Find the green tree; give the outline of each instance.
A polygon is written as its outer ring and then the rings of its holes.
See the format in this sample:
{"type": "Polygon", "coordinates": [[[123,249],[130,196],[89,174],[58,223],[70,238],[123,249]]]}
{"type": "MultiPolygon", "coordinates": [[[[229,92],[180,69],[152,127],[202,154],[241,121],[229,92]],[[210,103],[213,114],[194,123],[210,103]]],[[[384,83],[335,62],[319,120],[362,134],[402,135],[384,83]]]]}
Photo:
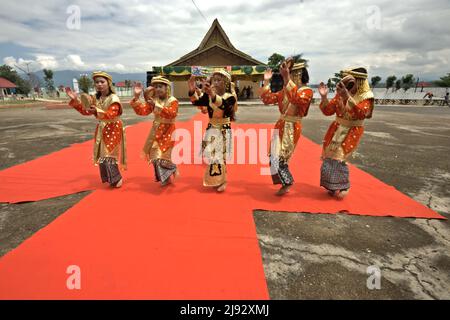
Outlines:
{"type": "MultiPolygon", "coordinates": [[[[274,71],[279,71],[279,69],[282,63],[286,60],[285,56],[282,55],[277,53],[273,53],[269,58],[268,60],[268,64],[270,68],[274,71]]],[[[292,56],[294,63],[303,63],[307,64],[308,60],[304,59],[303,57],[303,53],[299,53],[301,54],[295,54],[292,56]]]]}
{"type": "Polygon", "coordinates": [[[375,76],[371,78],[371,84],[372,88],[375,88],[377,84],[379,84],[381,82],[382,78],[379,76],[375,76]]]}
{"type": "Polygon", "coordinates": [[[410,88],[414,86],[415,80],[413,75],[411,74],[407,74],[406,76],[402,77],[401,84],[402,82],[402,88],[403,88],[405,92],[410,89],[410,88]]]}
{"type": "Polygon", "coordinates": [[[277,53],[273,53],[269,58],[268,60],[268,64],[271,69],[275,71],[278,71],[281,64],[285,59],[286,58],[282,55],[277,53]]]}
{"type": "Polygon", "coordinates": [[[445,76],[440,78],[440,80],[434,82],[437,86],[442,87],[450,87],[450,73],[449,73],[445,76]]]}
{"type": "Polygon", "coordinates": [[[0,67],[0,77],[2,77],[12,82],[17,85],[17,93],[22,94],[28,94],[30,91],[31,86],[29,82],[20,77],[16,70],[15,70],[11,67],[7,65],[3,65],[1,66],[0,67]]]}
{"type": "Polygon", "coordinates": [[[53,78],[53,71],[49,69],[43,69],[44,75],[44,79],[46,86],[47,91],[49,94],[53,94],[55,90],[53,78]]]}
{"type": "Polygon", "coordinates": [[[89,93],[89,91],[93,86],[93,81],[90,77],[86,75],[82,75],[78,80],[78,84],[81,91],[85,93],[89,93]]]}
{"type": "Polygon", "coordinates": [[[327,86],[330,90],[332,93],[335,89],[335,85],[331,78],[329,80],[328,78],[327,85],[327,86]]]}
{"type": "Polygon", "coordinates": [[[386,82],[386,86],[387,92],[390,88],[394,88],[394,86],[396,82],[397,79],[396,76],[389,76],[390,77],[387,77],[386,82]]]}
{"type": "Polygon", "coordinates": [[[395,82],[395,87],[396,91],[400,90],[402,86],[402,81],[403,80],[399,79],[395,82]]]}
{"type": "Polygon", "coordinates": [[[343,79],[343,77],[342,73],[335,73],[333,78],[331,78],[331,79],[333,83],[333,87],[335,88],[339,82],[343,79]]]}

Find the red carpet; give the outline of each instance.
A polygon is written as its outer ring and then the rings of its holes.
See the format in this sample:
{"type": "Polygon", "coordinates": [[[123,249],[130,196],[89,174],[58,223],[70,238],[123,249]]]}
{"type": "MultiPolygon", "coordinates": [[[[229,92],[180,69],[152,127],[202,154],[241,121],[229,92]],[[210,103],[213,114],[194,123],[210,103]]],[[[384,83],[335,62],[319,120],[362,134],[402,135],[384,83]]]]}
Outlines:
{"type": "MultiPolygon", "coordinates": [[[[32,201],[87,190],[97,190],[0,260],[0,299],[22,298],[41,299],[57,298],[110,299],[267,299],[268,295],[252,213],[254,209],[319,213],[332,213],[345,212],[362,215],[431,218],[443,218],[438,214],[355,167],[351,167],[352,192],[345,201],[337,201],[329,197],[319,186],[320,147],[303,137],[290,165],[297,183],[288,196],[281,198],[274,196],[277,187],[271,185],[270,176],[260,176],[260,165],[230,165],[229,170],[229,187],[223,195],[202,187],[203,166],[197,165],[180,165],[181,176],[176,185],[163,189],[153,181],[153,171],[138,155],[150,128],[149,122],[127,128],[129,169],[125,174],[125,186],[119,190],[112,190],[100,184],[97,170],[90,162],[92,142],[83,143],[21,165],[0,172],[0,202],[32,201]],[[81,290],[67,290],[66,285],[68,265],[78,265],[81,269],[81,290]]],[[[271,128],[271,125],[239,125],[240,128],[271,128]]],[[[192,121],[177,125],[192,131],[192,121]]]]}

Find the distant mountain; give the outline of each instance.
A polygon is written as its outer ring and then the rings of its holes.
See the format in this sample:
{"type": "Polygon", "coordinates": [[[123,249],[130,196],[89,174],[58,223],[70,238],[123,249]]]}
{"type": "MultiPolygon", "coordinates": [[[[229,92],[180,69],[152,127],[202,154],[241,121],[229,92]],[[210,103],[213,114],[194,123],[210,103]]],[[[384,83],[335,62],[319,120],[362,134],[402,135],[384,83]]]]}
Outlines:
{"type": "MultiPolygon", "coordinates": [[[[64,70],[59,71],[53,71],[55,76],[53,76],[55,87],[57,87],[61,85],[66,86],[71,86],[74,78],[79,79],[81,74],[87,74],[90,76],[92,73],[92,71],[86,71],[64,70]]],[[[108,72],[113,78],[114,83],[115,83],[127,80],[138,81],[145,84],[146,80],[146,72],[138,73],[124,73],[108,72]]],[[[44,85],[44,75],[43,70],[35,73],[40,79],[42,81],[42,85],[44,85]]]]}

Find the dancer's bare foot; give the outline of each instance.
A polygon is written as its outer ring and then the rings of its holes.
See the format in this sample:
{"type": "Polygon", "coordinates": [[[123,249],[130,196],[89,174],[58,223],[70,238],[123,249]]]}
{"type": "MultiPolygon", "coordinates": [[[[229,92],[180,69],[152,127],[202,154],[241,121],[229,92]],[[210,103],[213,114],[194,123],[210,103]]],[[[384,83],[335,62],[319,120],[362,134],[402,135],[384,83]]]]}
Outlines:
{"type": "Polygon", "coordinates": [[[113,186],[116,188],[120,188],[123,184],[123,179],[119,179],[121,180],[113,186]]]}
{"type": "Polygon", "coordinates": [[[334,197],[336,195],[336,191],[332,190],[328,190],[328,195],[332,197],[334,197]]]}
{"type": "Polygon", "coordinates": [[[218,192],[220,193],[225,191],[227,184],[228,183],[224,183],[217,188],[217,192],[218,192]]]}
{"type": "Polygon", "coordinates": [[[336,196],[337,198],[342,200],[343,199],[349,194],[349,189],[345,190],[342,190],[336,193],[336,196]]]}
{"type": "Polygon", "coordinates": [[[278,196],[282,196],[284,195],[290,191],[290,187],[292,186],[285,186],[281,187],[277,192],[276,195],[278,196]]]}

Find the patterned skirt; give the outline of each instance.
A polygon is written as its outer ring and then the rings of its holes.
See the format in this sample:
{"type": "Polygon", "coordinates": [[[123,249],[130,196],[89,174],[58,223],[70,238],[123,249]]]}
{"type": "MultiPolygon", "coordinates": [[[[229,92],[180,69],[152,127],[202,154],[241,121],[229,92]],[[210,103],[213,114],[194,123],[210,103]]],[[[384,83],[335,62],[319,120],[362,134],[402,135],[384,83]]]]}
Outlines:
{"type": "Polygon", "coordinates": [[[280,184],[283,186],[290,186],[294,184],[294,179],[289,169],[288,164],[287,162],[277,157],[271,157],[270,163],[271,173],[272,180],[274,185],[276,185],[280,184]]]}
{"type": "Polygon", "coordinates": [[[290,186],[294,184],[294,179],[289,169],[289,162],[295,150],[298,139],[296,136],[296,126],[299,126],[299,123],[283,121],[279,121],[275,127],[281,126],[280,132],[272,137],[269,158],[270,156],[270,165],[272,180],[274,185],[280,184],[283,186],[290,186]]]}
{"type": "Polygon", "coordinates": [[[340,161],[333,159],[327,158],[323,160],[321,168],[321,176],[320,185],[330,191],[347,190],[350,188],[349,173],[349,168],[345,162],[340,161]]]}
{"type": "Polygon", "coordinates": [[[209,123],[203,139],[202,148],[203,157],[207,160],[208,166],[205,171],[203,181],[203,185],[206,187],[217,187],[223,184],[227,181],[227,176],[226,159],[231,155],[232,147],[232,140],[231,125],[229,124],[214,126],[209,123]]]}
{"type": "Polygon", "coordinates": [[[108,183],[112,186],[115,186],[122,178],[121,173],[120,175],[119,167],[115,158],[109,157],[105,157],[107,158],[101,158],[99,161],[100,176],[101,176],[102,183],[108,183]]]}
{"type": "Polygon", "coordinates": [[[161,182],[162,185],[166,185],[169,181],[170,177],[176,172],[177,168],[175,164],[168,160],[164,159],[155,159],[151,161],[154,167],[155,177],[155,178],[157,182],[161,182]]]}

